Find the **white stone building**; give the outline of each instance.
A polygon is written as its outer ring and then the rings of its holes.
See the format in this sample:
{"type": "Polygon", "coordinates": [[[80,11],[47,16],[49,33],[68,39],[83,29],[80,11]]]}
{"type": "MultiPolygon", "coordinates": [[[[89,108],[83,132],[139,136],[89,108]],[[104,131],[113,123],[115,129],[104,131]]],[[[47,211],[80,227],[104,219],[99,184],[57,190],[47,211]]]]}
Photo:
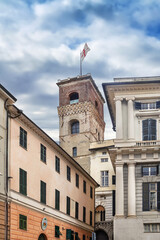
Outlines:
{"type": "Polygon", "coordinates": [[[156,240],[160,239],[160,166],[160,77],[145,77],[143,78],[127,78],[121,79],[117,78],[112,82],[103,84],[103,87],[113,125],[116,130],[116,134],[115,147],[110,149],[110,156],[115,165],[116,171],[116,215],[114,219],[114,239],[117,240],[156,240]]]}

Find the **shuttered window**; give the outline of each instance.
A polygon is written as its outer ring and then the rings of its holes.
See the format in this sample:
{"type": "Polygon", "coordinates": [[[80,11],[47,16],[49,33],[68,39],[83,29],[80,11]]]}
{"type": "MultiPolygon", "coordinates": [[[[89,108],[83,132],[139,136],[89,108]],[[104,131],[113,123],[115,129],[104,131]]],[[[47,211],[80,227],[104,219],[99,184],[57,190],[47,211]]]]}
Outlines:
{"type": "Polygon", "coordinates": [[[19,175],[19,181],[20,179],[19,185],[19,189],[20,193],[24,194],[22,195],[27,195],[27,172],[25,170],[21,169],[20,168],[19,175]]]}
{"type": "Polygon", "coordinates": [[[42,181],[40,181],[41,187],[40,188],[41,194],[40,201],[45,204],[46,204],[46,183],[42,181]]]}
{"type": "Polygon", "coordinates": [[[93,198],[93,189],[90,185],[90,198],[93,198]]]}
{"type": "Polygon", "coordinates": [[[27,216],[21,215],[20,213],[19,218],[19,228],[25,230],[27,230],[27,216]]]}
{"type": "Polygon", "coordinates": [[[90,211],[90,224],[92,227],[92,211],[90,211]]]}
{"type": "Polygon", "coordinates": [[[21,146],[26,149],[27,149],[27,133],[24,129],[20,127],[20,146],[21,146]]]}
{"type": "Polygon", "coordinates": [[[157,182],[157,210],[160,211],[160,182],[157,182]]]}
{"type": "Polygon", "coordinates": [[[41,146],[41,159],[45,164],[46,162],[46,148],[43,144],[39,145],[41,146]]]}
{"type": "Polygon", "coordinates": [[[60,193],[56,188],[55,191],[55,209],[60,210],[60,193]]]}
{"type": "Polygon", "coordinates": [[[71,181],[71,173],[70,175],[71,170],[69,166],[67,166],[67,180],[70,181],[71,181]]]}
{"type": "Polygon", "coordinates": [[[76,187],[80,188],[79,187],[79,176],[80,175],[76,174],[76,187]]]}
{"type": "Polygon", "coordinates": [[[70,199],[67,195],[67,207],[66,205],[67,209],[66,213],[69,215],[70,215],[70,199]]]}
{"type": "Polygon", "coordinates": [[[83,184],[83,192],[86,193],[86,181],[84,179],[83,184]]]}
{"type": "Polygon", "coordinates": [[[59,174],[60,172],[60,157],[59,159],[56,155],[55,158],[55,169],[59,174]]]}
{"type": "Polygon", "coordinates": [[[79,203],[77,202],[75,202],[75,218],[78,219],[79,215],[79,203]]]}
{"type": "Polygon", "coordinates": [[[156,120],[154,119],[145,119],[147,120],[143,120],[142,123],[143,139],[143,141],[154,140],[156,140],[156,120]]]}
{"type": "Polygon", "coordinates": [[[86,222],[86,209],[87,208],[83,207],[83,222],[86,222]]]}

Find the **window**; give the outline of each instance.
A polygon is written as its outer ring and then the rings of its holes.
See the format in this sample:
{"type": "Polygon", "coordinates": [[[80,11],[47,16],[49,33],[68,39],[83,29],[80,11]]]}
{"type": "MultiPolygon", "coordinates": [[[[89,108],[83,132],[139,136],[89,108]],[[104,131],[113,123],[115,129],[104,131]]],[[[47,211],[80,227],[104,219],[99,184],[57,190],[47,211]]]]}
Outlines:
{"type": "Polygon", "coordinates": [[[145,233],[154,232],[160,232],[160,224],[159,223],[155,223],[151,224],[150,223],[146,223],[145,225],[144,223],[144,231],[145,233]]]}
{"type": "Polygon", "coordinates": [[[25,230],[27,230],[27,216],[21,215],[20,213],[19,218],[19,228],[25,230]]]}
{"type": "Polygon", "coordinates": [[[86,209],[87,208],[83,207],[83,222],[86,222],[86,209]]]}
{"type": "Polygon", "coordinates": [[[70,199],[67,195],[67,210],[66,212],[69,216],[70,214],[70,199]]]}
{"type": "Polygon", "coordinates": [[[70,229],[66,229],[66,240],[70,239],[68,240],[74,240],[74,231],[73,231],[70,229]]]}
{"type": "Polygon", "coordinates": [[[75,232],[75,240],[80,240],[80,237],[79,239],[78,234],[79,233],[75,232]]]}
{"type": "Polygon", "coordinates": [[[59,238],[61,236],[59,235],[63,235],[62,234],[59,229],[59,226],[55,226],[55,237],[59,238]]]}
{"type": "Polygon", "coordinates": [[[75,202],[75,218],[78,219],[79,215],[79,203],[77,202],[75,202]]]}
{"type": "Polygon", "coordinates": [[[108,171],[101,171],[101,186],[106,187],[104,186],[108,186],[108,171]]]}
{"type": "Polygon", "coordinates": [[[95,99],[95,107],[98,108],[98,103],[95,99]]]}
{"type": "Polygon", "coordinates": [[[101,162],[108,162],[108,158],[101,158],[101,162]]]}
{"type": "Polygon", "coordinates": [[[56,188],[55,191],[55,209],[60,210],[60,193],[56,188]]]}
{"type": "Polygon", "coordinates": [[[70,99],[70,104],[78,103],[79,101],[79,94],[76,92],[74,92],[69,95],[70,99]]]}
{"type": "Polygon", "coordinates": [[[102,155],[106,155],[107,153],[106,152],[102,152],[102,155]]]}
{"type": "Polygon", "coordinates": [[[41,144],[41,159],[45,164],[46,162],[46,147],[45,146],[41,144]]]}
{"type": "Polygon", "coordinates": [[[71,174],[70,173],[71,171],[69,166],[67,166],[67,180],[70,181],[71,181],[71,174]]]}
{"type": "Polygon", "coordinates": [[[71,134],[75,134],[79,133],[79,121],[75,121],[71,123],[71,134]]]}
{"type": "Polygon", "coordinates": [[[73,147],[72,152],[73,157],[76,157],[77,155],[77,147],[73,147]]]}
{"type": "Polygon", "coordinates": [[[41,194],[41,198],[40,199],[41,203],[47,204],[46,203],[46,183],[42,181],[40,181],[41,185],[41,190],[40,188],[41,194]]]}
{"type": "Polygon", "coordinates": [[[148,211],[155,210],[160,211],[160,182],[154,183],[150,183],[146,182],[144,183],[143,184],[143,211],[148,211]]]}
{"type": "Polygon", "coordinates": [[[143,103],[139,102],[135,102],[135,109],[139,110],[140,109],[144,110],[147,109],[156,109],[160,108],[160,101],[156,101],[158,102],[143,103]]]}
{"type": "Polygon", "coordinates": [[[55,158],[55,168],[56,172],[60,173],[60,157],[59,159],[56,155],[55,158]]]}
{"type": "Polygon", "coordinates": [[[112,175],[112,185],[115,185],[116,183],[116,176],[114,175],[112,175]]]}
{"type": "Polygon", "coordinates": [[[158,167],[160,166],[154,166],[152,167],[142,167],[142,176],[154,176],[158,174],[158,167]]]}
{"type": "Polygon", "coordinates": [[[142,130],[143,132],[142,131],[143,137],[143,141],[154,140],[156,140],[156,120],[154,119],[145,119],[147,120],[143,120],[142,123],[142,130]]]}
{"type": "Polygon", "coordinates": [[[27,149],[27,133],[24,129],[20,127],[20,146],[21,146],[26,149],[27,149]]]}
{"type": "Polygon", "coordinates": [[[103,206],[99,205],[100,206],[97,206],[95,210],[95,214],[96,222],[105,221],[105,210],[103,206]]]}
{"type": "Polygon", "coordinates": [[[27,195],[27,172],[25,170],[21,169],[19,171],[19,190],[21,194],[26,195],[27,195]]]}
{"type": "Polygon", "coordinates": [[[90,198],[93,198],[93,189],[90,185],[90,198]]]}
{"type": "Polygon", "coordinates": [[[83,184],[83,192],[86,193],[86,181],[84,179],[83,184]]]}
{"type": "Polygon", "coordinates": [[[85,240],[85,235],[83,235],[83,240],[85,240]]]}
{"type": "Polygon", "coordinates": [[[80,188],[79,187],[79,176],[80,175],[76,174],[76,187],[80,188]]]}
{"type": "Polygon", "coordinates": [[[92,227],[92,211],[90,211],[90,224],[92,227]]]}

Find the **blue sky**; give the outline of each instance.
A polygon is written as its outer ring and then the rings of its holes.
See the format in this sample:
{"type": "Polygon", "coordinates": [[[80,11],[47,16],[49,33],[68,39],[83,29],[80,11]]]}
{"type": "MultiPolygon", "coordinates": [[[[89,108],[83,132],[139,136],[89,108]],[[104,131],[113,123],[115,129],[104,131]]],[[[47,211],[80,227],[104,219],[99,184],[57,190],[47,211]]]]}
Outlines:
{"type": "MultiPolygon", "coordinates": [[[[58,100],[58,88],[56,84],[57,80],[79,75],[79,54],[83,47],[86,41],[91,50],[88,54],[83,63],[83,74],[90,72],[103,95],[101,84],[105,82],[113,81],[113,77],[152,76],[160,76],[160,1],[154,0],[69,0],[0,0],[0,82],[5,87],[18,99],[16,105],[23,110],[25,114],[29,117],[52,137],[57,141],[58,139],[58,116],[57,112],[58,100]]],[[[106,129],[105,138],[111,138],[115,136],[112,131],[112,126],[107,111],[107,106],[105,103],[105,113],[106,129]]]]}

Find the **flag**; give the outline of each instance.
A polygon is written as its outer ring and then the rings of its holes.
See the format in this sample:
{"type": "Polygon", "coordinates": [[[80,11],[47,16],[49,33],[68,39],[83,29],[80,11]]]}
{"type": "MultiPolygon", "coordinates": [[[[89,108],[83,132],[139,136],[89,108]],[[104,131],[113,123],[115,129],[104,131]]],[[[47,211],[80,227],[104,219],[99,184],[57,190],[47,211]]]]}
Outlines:
{"type": "Polygon", "coordinates": [[[87,54],[90,50],[90,49],[87,44],[86,42],[83,49],[83,50],[80,54],[81,61],[83,61],[87,54]]]}

